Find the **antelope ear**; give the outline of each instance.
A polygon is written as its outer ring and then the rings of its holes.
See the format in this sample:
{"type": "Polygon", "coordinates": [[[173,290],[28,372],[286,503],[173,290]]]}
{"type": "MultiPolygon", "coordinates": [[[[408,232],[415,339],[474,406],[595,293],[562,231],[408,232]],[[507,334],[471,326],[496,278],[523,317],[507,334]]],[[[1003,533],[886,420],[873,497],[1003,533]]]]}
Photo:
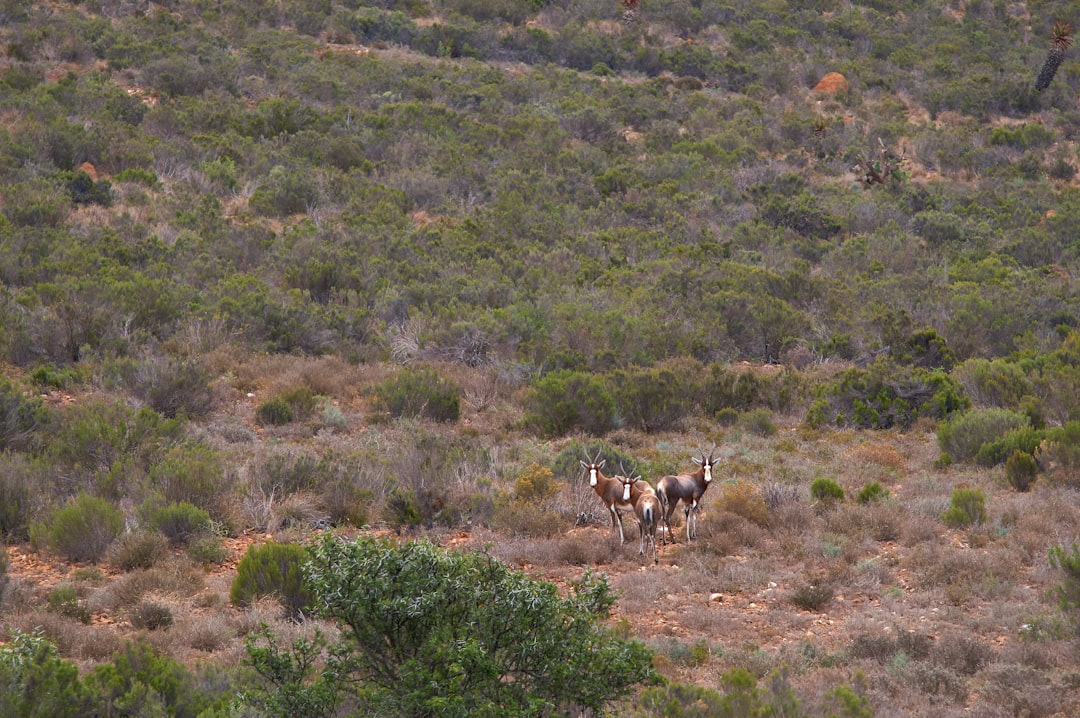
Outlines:
{"type": "Polygon", "coordinates": [[[692,461],[696,464],[698,465],[702,465],[703,464],[703,460],[698,458],[699,457],[692,457],[692,461]]]}
{"type": "Polygon", "coordinates": [[[598,467],[601,468],[603,468],[607,460],[603,459],[598,463],[598,467]]]}
{"type": "Polygon", "coordinates": [[[588,469],[590,465],[585,462],[579,460],[580,465],[581,463],[582,468],[588,469]]]}

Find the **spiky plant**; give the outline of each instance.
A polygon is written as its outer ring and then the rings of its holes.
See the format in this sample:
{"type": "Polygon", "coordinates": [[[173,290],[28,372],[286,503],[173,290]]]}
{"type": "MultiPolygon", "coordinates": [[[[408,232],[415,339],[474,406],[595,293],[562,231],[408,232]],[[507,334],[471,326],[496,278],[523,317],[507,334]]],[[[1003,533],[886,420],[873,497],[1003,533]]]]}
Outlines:
{"type": "Polygon", "coordinates": [[[1051,42],[1047,57],[1038,75],[1035,86],[1038,91],[1042,91],[1048,87],[1064,58],[1067,49],[1071,43],[1074,30],[1070,23],[1059,21],[1053,23],[1050,35],[1051,42]]]}

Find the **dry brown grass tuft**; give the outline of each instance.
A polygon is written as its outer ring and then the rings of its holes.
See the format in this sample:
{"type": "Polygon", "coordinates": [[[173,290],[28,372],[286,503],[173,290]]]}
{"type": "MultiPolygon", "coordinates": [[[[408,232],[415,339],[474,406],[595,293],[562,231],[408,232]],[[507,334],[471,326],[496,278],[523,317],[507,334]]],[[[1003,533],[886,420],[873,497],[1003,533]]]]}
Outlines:
{"type": "Polygon", "coordinates": [[[855,464],[869,464],[903,473],[906,468],[906,462],[903,456],[895,446],[872,442],[867,442],[854,445],[846,451],[846,458],[855,464]]]}
{"type": "Polygon", "coordinates": [[[117,578],[109,584],[108,588],[96,597],[104,610],[113,610],[134,606],[150,593],[168,596],[189,597],[199,592],[204,586],[204,574],[187,556],[173,556],[151,569],[140,569],[117,578]]]}

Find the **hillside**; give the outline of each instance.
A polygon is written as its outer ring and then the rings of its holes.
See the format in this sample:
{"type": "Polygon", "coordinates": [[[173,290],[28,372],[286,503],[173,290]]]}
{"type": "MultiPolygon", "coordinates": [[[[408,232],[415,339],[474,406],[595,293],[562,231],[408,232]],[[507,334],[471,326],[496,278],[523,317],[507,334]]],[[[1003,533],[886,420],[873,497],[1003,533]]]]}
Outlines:
{"type": "Polygon", "coordinates": [[[309,542],[322,533],[428,539],[448,548],[485,552],[565,590],[591,568],[616,589],[611,631],[645,642],[668,686],[643,688],[614,708],[630,716],[727,715],[744,670],[776,715],[1066,716],[1077,712],[1080,503],[1080,192],[1077,184],[1080,68],[1061,22],[1080,22],[1075,2],[741,1],[381,0],[0,3],[0,527],[8,558],[0,579],[0,642],[37,630],[86,676],[135,638],[198,674],[206,696],[241,693],[252,685],[244,644],[265,620],[284,636],[308,636],[325,621],[288,622],[272,598],[238,606],[229,599],[237,563],[254,544],[309,542]],[[638,560],[636,540],[619,547],[579,462],[600,451],[610,472],[637,472],[653,483],[713,447],[719,457],[716,483],[704,496],[697,541],[663,545],[655,567],[638,560]],[[1035,81],[1052,51],[1062,60],[1041,92],[1035,81]]]}

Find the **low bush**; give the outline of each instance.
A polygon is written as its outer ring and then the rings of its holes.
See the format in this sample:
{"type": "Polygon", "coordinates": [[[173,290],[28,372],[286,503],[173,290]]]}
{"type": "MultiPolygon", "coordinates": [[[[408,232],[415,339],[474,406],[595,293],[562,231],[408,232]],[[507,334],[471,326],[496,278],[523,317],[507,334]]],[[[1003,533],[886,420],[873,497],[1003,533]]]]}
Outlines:
{"type": "Polygon", "coordinates": [[[1020,492],[1026,492],[1034,481],[1038,473],[1038,463],[1031,453],[1015,450],[1008,458],[1005,463],[1006,478],[1014,489],[1020,492]]]}
{"type": "Polygon", "coordinates": [[[211,518],[208,512],[188,502],[176,502],[162,506],[150,501],[141,508],[140,512],[149,525],[165,536],[173,546],[181,546],[202,535],[209,533],[212,527],[211,518]]]}
{"type": "Polygon", "coordinates": [[[763,527],[769,525],[769,510],[764,495],[755,485],[747,481],[735,481],[722,484],[719,496],[715,504],[718,508],[746,519],[755,524],[763,527]]]}
{"type": "Polygon", "coordinates": [[[857,497],[858,502],[863,505],[883,500],[889,496],[889,491],[883,488],[880,483],[875,481],[867,484],[860,491],[857,497]]]}
{"type": "Polygon", "coordinates": [[[223,564],[228,558],[228,551],[217,536],[201,536],[192,540],[187,544],[186,553],[195,563],[205,567],[223,564]]]}
{"type": "Polygon", "coordinates": [[[424,417],[435,421],[448,423],[457,421],[460,415],[460,389],[454,383],[443,379],[433,370],[422,367],[404,369],[395,376],[379,384],[375,389],[375,393],[380,403],[389,414],[396,418],[404,417],[415,418],[424,417]]]}
{"type": "Polygon", "coordinates": [[[166,605],[150,601],[143,601],[136,605],[132,610],[129,616],[132,626],[137,629],[152,631],[171,626],[174,620],[172,610],[166,605]]]}
{"type": "Polygon", "coordinates": [[[810,491],[810,495],[813,500],[826,504],[834,502],[843,502],[845,493],[842,487],[833,479],[826,477],[817,477],[811,484],[810,491]]]}
{"type": "Polygon", "coordinates": [[[247,606],[261,596],[273,596],[277,598],[291,617],[298,617],[311,605],[312,596],[303,579],[301,567],[309,558],[309,551],[300,545],[270,542],[257,546],[251,546],[238,564],[236,575],[230,587],[230,601],[237,606],[247,606]]]}
{"type": "Polygon", "coordinates": [[[281,426],[291,423],[296,417],[295,412],[287,401],[280,397],[274,397],[260,404],[256,409],[256,419],[260,425],[281,426]]]}
{"type": "Polygon", "coordinates": [[[34,543],[44,544],[72,561],[86,561],[95,562],[101,558],[112,543],[124,529],[124,518],[121,510],[106,500],[86,494],[80,494],[64,506],[54,511],[49,518],[31,528],[31,537],[34,543]]]}
{"type": "Polygon", "coordinates": [[[110,546],[106,556],[106,561],[112,566],[123,571],[128,571],[141,568],[150,568],[167,555],[169,542],[165,536],[156,531],[136,531],[122,534],[110,546]]]}
{"type": "Polygon", "coordinates": [[[49,593],[47,602],[49,610],[55,613],[75,619],[84,624],[89,624],[91,620],[91,613],[84,603],[80,601],[73,585],[62,585],[55,588],[49,593]]]}
{"type": "Polygon", "coordinates": [[[979,488],[958,487],[953,490],[950,500],[950,506],[941,517],[943,521],[952,528],[962,528],[975,524],[980,524],[984,522],[986,517],[985,504],[985,496],[979,488]]]}
{"type": "Polygon", "coordinates": [[[562,436],[578,429],[594,436],[604,435],[614,428],[616,406],[613,398],[602,381],[590,374],[568,370],[561,370],[546,375],[533,384],[525,398],[526,424],[534,428],[544,436],[562,436]]]}
{"type": "Polygon", "coordinates": [[[1029,418],[1023,414],[1012,410],[991,408],[970,411],[940,425],[937,432],[938,446],[955,461],[973,461],[984,446],[1001,439],[1010,432],[1029,426],[1029,418]]]}

